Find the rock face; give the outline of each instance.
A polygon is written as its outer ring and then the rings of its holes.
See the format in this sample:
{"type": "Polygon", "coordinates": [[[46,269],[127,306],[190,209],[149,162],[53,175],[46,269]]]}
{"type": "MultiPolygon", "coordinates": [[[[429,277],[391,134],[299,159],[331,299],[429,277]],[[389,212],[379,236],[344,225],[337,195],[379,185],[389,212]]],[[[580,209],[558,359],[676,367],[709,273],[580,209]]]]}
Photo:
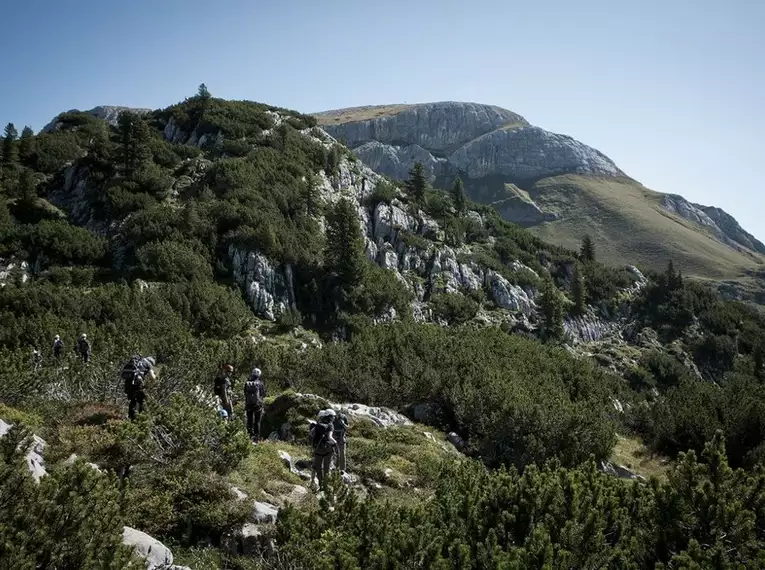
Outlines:
{"type": "Polygon", "coordinates": [[[721,209],[692,203],[681,196],[675,195],[666,195],[662,200],[662,207],[666,210],[705,228],[721,241],[734,248],[740,250],[744,248],[765,254],[765,245],[743,229],[734,218],[721,209]]]}
{"type": "Polygon", "coordinates": [[[473,103],[441,102],[410,106],[399,113],[367,118],[369,114],[350,109],[316,115],[317,119],[330,134],[345,141],[364,162],[378,172],[403,180],[416,160],[423,164],[432,178],[460,173],[476,180],[491,175],[501,175],[515,179],[533,179],[565,173],[587,173],[603,175],[622,175],[620,171],[610,159],[598,151],[567,136],[552,133],[530,125],[522,116],[498,107],[473,103]],[[338,113],[353,117],[355,111],[360,120],[346,120],[340,123],[333,120],[338,113]]]}
{"type": "Polygon", "coordinates": [[[728,238],[747,248],[760,253],[765,254],[765,245],[743,229],[739,224],[730,214],[719,208],[695,204],[695,206],[706,214],[728,238]]]}
{"type": "MultiPolygon", "coordinates": [[[[368,198],[382,178],[367,166],[344,157],[340,161],[338,174],[334,182],[322,174],[319,180],[319,190],[324,201],[331,204],[343,196],[352,199],[356,204],[368,258],[384,268],[395,272],[397,277],[413,294],[415,306],[420,306],[431,294],[439,292],[453,293],[462,290],[477,290],[485,287],[490,291],[497,306],[529,316],[535,314],[534,290],[513,285],[503,276],[470,260],[472,252],[470,247],[453,248],[436,241],[443,239],[443,232],[436,221],[421,213],[414,215],[396,198],[389,204],[381,202],[369,207],[368,198]],[[412,241],[413,236],[426,239],[412,241]]],[[[295,286],[293,268],[289,265],[276,266],[258,251],[248,251],[232,247],[229,251],[235,280],[244,289],[247,300],[254,311],[265,318],[273,320],[289,308],[295,308],[295,286]]],[[[335,142],[331,137],[316,140],[328,146],[335,142]]],[[[516,271],[533,271],[518,262],[516,271]]],[[[415,318],[425,319],[425,314],[415,310],[415,318]]],[[[478,223],[482,223],[480,215],[476,212],[471,213],[478,223]]]]}

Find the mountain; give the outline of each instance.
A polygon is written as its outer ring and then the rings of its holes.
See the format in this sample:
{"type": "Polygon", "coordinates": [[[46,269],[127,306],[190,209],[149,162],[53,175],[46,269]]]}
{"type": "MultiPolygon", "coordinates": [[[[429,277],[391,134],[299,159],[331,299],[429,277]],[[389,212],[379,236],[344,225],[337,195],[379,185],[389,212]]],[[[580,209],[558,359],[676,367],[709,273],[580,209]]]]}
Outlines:
{"type": "Polygon", "coordinates": [[[495,106],[460,102],[442,102],[425,104],[373,106],[343,109],[314,114],[322,127],[333,136],[346,143],[363,162],[375,170],[398,180],[404,180],[415,161],[422,162],[431,180],[438,186],[449,187],[454,176],[461,175],[470,198],[496,208],[505,219],[521,224],[544,239],[566,247],[575,247],[585,234],[590,233],[604,260],[619,264],[627,257],[642,267],[659,269],[671,259],[689,275],[719,278],[739,276],[765,262],[763,244],[744,231],[732,217],[718,208],[694,205],[683,198],[652,191],[626,175],[608,156],[566,135],[552,133],[535,126],[516,113],[495,106]]]}
{"type": "MultiPolygon", "coordinates": [[[[602,245],[593,253],[557,246],[504,219],[490,205],[458,201],[425,183],[406,185],[382,177],[307,115],[270,105],[200,96],[153,111],[110,107],[61,113],[44,132],[3,140],[0,179],[0,453],[0,497],[0,539],[0,559],[10,568],[112,568],[188,569],[258,568],[534,568],[546,566],[629,568],[753,566],[765,543],[765,499],[761,469],[765,420],[765,315],[747,303],[729,300],[672,266],[644,275],[627,257],[612,266],[601,263],[602,245]],[[335,470],[323,489],[313,488],[309,426],[328,408],[349,416],[347,472],[335,470]],[[145,379],[146,407],[130,422],[121,367],[132,354],[155,356],[157,377],[145,379]],[[254,366],[261,370],[268,394],[257,446],[245,428],[244,384],[254,366]],[[233,415],[224,420],[211,387],[226,363],[233,365],[233,415]],[[92,348],[87,362],[72,350],[84,332],[92,348]],[[54,334],[64,340],[64,353],[53,353],[54,334]]],[[[540,179],[561,186],[624,179],[604,157],[564,138],[535,135],[549,141],[568,165],[585,156],[583,171],[540,179]]],[[[738,227],[722,215],[671,197],[673,208],[732,233],[738,227]]],[[[478,130],[515,118],[500,109],[463,117],[478,130]]],[[[530,213],[537,203],[520,179],[505,185],[530,213]]],[[[424,144],[459,150],[464,140],[447,133],[424,144]]]]}

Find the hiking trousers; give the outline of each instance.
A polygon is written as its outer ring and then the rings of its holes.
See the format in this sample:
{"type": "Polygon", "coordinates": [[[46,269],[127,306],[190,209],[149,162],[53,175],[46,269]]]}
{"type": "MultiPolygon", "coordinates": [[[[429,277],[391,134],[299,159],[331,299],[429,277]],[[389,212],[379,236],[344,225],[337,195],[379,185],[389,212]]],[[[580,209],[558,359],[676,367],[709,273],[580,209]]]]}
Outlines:
{"type": "Polygon", "coordinates": [[[263,408],[245,407],[246,417],[246,428],[252,440],[259,441],[260,439],[261,424],[263,415],[263,408]]]}
{"type": "Polygon", "coordinates": [[[134,420],[137,412],[142,413],[144,409],[144,402],[146,397],[145,392],[141,391],[137,391],[129,394],[129,399],[128,416],[130,420],[134,420]]]}
{"type": "Polygon", "coordinates": [[[331,452],[324,455],[321,455],[314,453],[313,469],[318,479],[319,485],[321,486],[325,478],[329,473],[333,455],[331,452]]]}
{"type": "Polygon", "coordinates": [[[339,436],[335,438],[337,441],[335,453],[336,453],[336,466],[339,470],[344,472],[346,469],[346,460],[347,440],[345,436],[339,436]]]}

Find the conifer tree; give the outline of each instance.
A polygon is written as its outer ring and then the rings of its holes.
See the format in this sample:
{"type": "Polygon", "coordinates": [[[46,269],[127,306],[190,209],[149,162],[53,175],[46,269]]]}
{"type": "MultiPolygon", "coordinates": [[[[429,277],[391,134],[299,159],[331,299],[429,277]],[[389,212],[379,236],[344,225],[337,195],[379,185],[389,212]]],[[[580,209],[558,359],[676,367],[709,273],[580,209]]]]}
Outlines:
{"type": "Polygon", "coordinates": [[[312,174],[306,177],[304,190],[303,191],[303,199],[304,197],[306,215],[311,217],[316,216],[320,213],[320,192],[317,178],[312,174]]]}
{"type": "Polygon", "coordinates": [[[22,163],[27,163],[34,156],[36,149],[36,142],[34,138],[34,134],[32,130],[29,126],[25,126],[22,131],[19,140],[19,146],[18,150],[19,158],[22,163]]]}
{"type": "Polygon", "coordinates": [[[452,196],[455,208],[458,214],[464,214],[466,207],[466,198],[464,190],[464,186],[461,177],[456,177],[453,184],[452,192],[452,196]]]}
{"type": "Polygon", "coordinates": [[[592,239],[590,235],[585,235],[582,241],[580,249],[580,258],[585,262],[590,262],[595,261],[596,256],[595,247],[592,239]]]}
{"type": "Polygon", "coordinates": [[[754,375],[759,379],[765,379],[765,348],[762,341],[755,347],[753,356],[754,364],[754,375]]]}
{"type": "Polygon", "coordinates": [[[16,146],[16,140],[18,133],[13,123],[8,123],[5,128],[2,149],[2,164],[5,166],[11,166],[17,161],[16,146]]]}
{"type": "Polygon", "coordinates": [[[148,147],[148,141],[150,137],[149,127],[143,119],[135,113],[128,111],[124,111],[119,115],[118,126],[120,134],[120,155],[124,176],[131,177],[140,166],[150,158],[151,153],[148,147]]]}
{"type": "Polygon", "coordinates": [[[427,189],[427,180],[424,168],[421,162],[415,162],[409,173],[409,178],[406,183],[406,187],[410,196],[418,206],[422,206],[424,203],[425,194],[427,189]]]}
{"type": "Polygon", "coordinates": [[[361,229],[357,213],[351,202],[343,198],[332,208],[327,217],[327,243],[325,253],[325,263],[338,277],[341,289],[347,294],[363,279],[365,265],[364,246],[361,229]]]}
{"type": "Polygon", "coordinates": [[[584,314],[586,305],[586,286],[584,277],[578,264],[577,263],[574,267],[572,279],[572,295],[574,303],[574,313],[578,315],[584,314]]]}
{"type": "Polygon", "coordinates": [[[36,183],[32,171],[28,169],[23,169],[19,178],[19,183],[18,192],[22,202],[28,205],[33,205],[37,197],[36,183]]]}
{"type": "Polygon", "coordinates": [[[563,307],[561,298],[557,289],[550,280],[546,280],[542,287],[542,292],[540,298],[540,306],[544,317],[543,330],[546,339],[557,340],[562,339],[564,334],[563,323],[563,307]]]}

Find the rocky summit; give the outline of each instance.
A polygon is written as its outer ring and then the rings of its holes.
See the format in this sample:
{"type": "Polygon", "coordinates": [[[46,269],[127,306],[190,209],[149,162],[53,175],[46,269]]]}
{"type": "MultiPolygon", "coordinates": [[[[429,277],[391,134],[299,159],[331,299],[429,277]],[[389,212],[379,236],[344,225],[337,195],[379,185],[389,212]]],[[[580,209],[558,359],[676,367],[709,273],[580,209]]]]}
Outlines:
{"type": "Polygon", "coordinates": [[[763,261],[764,245],[738,225],[734,218],[719,208],[696,205],[679,196],[659,194],[631,179],[605,154],[569,136],[534,127],[522,115],[491,105],[461,102],[440,102],[423,104],[356,107],[319,113],[314,116],[326,131],[349,146],[362,161],[377,172],[403,181],[416,162],[422,163],[429,178],[436,186],[449,187],[455,176],[460,176],[471,199],[494,206],[505,219],[521,224],[547,240],[570,248],[585,233],[590,233],[609,261],[618,262],[629,256],[647,267],[661,267],[669,256],[677,260],[692,275],[719,277],[739,277],[763,261]]]}

